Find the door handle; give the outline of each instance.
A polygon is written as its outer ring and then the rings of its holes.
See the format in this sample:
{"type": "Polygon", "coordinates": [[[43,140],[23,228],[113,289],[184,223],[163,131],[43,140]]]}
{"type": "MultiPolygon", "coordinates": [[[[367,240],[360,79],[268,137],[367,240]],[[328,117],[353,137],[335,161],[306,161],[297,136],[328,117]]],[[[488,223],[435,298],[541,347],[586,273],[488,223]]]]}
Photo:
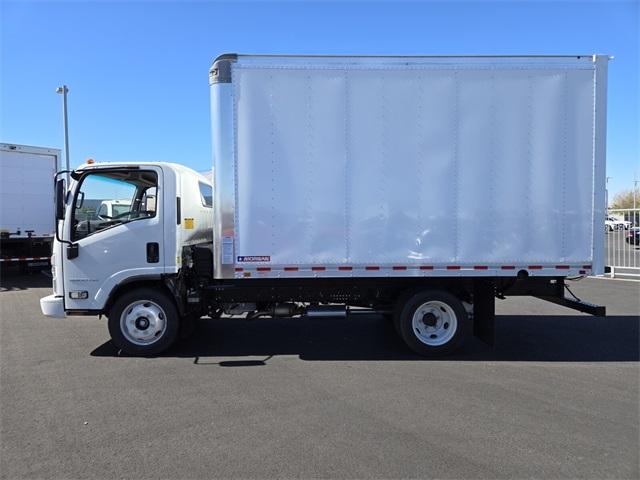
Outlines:
{"type": "Polygon", "coordinates": [[[156,242],[150,242],[146,244],[147,263],[158,263],[159,261],[159,244],[156,242]]]}

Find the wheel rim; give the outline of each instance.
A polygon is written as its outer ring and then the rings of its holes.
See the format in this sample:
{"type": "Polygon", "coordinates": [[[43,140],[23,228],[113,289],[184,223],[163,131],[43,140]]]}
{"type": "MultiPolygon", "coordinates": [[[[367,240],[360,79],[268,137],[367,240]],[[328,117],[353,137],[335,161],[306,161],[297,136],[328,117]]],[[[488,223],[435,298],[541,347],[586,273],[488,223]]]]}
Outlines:
{"type": "Polygon", "coordinates": [[[141,300],[130,304],[124,309],[120,319],[120,328],[125,338],[130,342],[137,345],[144,346],[152,344],[158,341],[163,335],[166,329],[166,315],[163,309],[159,305],[154,302],[146,300],[141,300]]]}
{"type": "Polygon", "coordinates": [[[445,344],[451,340],[456,333],[458,324],[456,315],[454,311],[448,304],[438,301],[429,301],[419,306],[416,310],[412,319],[412,326],[414,334],[419,341],[429,346],[440,346],[445,344]]]}

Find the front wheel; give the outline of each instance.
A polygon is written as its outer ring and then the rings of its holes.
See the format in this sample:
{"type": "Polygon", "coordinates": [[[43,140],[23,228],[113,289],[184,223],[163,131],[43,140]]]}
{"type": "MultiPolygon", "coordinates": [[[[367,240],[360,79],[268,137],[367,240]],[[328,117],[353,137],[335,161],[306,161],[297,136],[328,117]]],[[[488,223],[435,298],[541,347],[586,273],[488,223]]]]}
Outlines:
{"type": "Polygon", "coordinates": [[[403,339],[414,352],[424,356],[437,356],[450,353],[459,347],[470,331],[470,323],[465,309],[460,300],[449,292],[438,290],[428,290],[414,294],[403,306],[397,319],[400,332],[403,339]]]}
{"type": "Polygon", "coordinates": [[[124,294],[115,301],[108,314],[108,327],[112,340],[117,347],[128,354],[144,356],[158,354],[167,349],[175,342],[179,329],[179,316],[173,301],[163,292],[148,288],[140,288],[124,294]]]}

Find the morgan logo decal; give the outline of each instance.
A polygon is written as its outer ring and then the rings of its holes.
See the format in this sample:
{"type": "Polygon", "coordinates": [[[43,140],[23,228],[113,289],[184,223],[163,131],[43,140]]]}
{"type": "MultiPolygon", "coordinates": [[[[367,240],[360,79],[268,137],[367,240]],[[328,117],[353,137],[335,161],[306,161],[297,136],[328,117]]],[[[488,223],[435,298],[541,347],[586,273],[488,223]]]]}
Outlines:
{"type": "Polygon", "coordinates": [[[238,262],[269,262],[271,261],[270,256],[238,256],[237,259],[238,262]]]}

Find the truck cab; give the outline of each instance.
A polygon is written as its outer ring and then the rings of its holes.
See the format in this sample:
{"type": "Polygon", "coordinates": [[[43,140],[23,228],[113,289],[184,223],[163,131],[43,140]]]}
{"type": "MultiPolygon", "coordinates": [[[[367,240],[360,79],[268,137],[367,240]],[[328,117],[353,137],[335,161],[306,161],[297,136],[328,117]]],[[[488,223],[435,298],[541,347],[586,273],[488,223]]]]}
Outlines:
{"type": "MultiPolygon", "coordinates": [[[[70,173],[70,185],[66,186],[63,179],[56,181],[56,230],[52,259],[53,294],[40,300],[43,314],[53,316],[106,314],[124,294],[138,289],[160,287],[160,297],[170,297],[166,279],[176,276],[181,268],[184,250],[194,245],[209,245],[212,241],[212,188],[209,179],[181,165],[166,163],[95,163],[82,166],[70,173]]],[[[138,328],[149,322],[147,329],[135,328],[134,318],[131,338],[144,345],[147,334],[162,334],[162,307],[145,306],[144,302],[135,310],[146,312],[146,320],[137,322],[138,328]],[[155,317],[155,331],[152,324],[155,317]]],[[[156,304],[162,304],[164,299],[156,299],[156,304]]]]}

